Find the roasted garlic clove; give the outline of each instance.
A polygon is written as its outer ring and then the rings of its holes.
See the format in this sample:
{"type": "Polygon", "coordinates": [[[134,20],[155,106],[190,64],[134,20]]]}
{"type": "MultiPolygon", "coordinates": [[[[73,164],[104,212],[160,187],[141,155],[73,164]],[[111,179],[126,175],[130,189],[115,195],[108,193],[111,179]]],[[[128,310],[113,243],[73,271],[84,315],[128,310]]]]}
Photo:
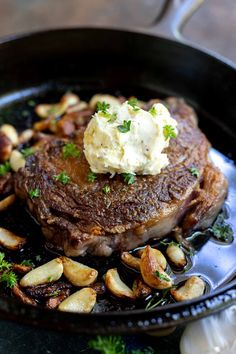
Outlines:
{"type": "Polygon", "coordinates": [[[166,253],[168,257],[172,264],[173,264],[178,268],[183,268],[186,266],[187,262],[186,257],[182,249],[176,244],[171,244],[167,246],[166,253]]]}
{"type": "Polygon", "coordinates": [[[0,212],[7,210],[11,205],[13,205],[16,199],[16,198],[15,194],[12,194],[0,201],[0,212]]]}
{"type": "Polygon", "coordinates": [[[26,163],[24,156],[17,150],[13,150],[10,157],[10,164],[13,171],[16,172],[21,168],[23,168],[25,165],[25,161],[26,163]]]}
{"type": "Polygon", "coordinates": [[[64,271],[63,271],[65,276],[73,285],[81,287],[91,285],[96,279],[98,275],[98,271],[94,269],[80,263],[72,260],[69,258],[65,257],[61,257],[63,263],[64,271]]]}
{"type": "Polygon", "coordinates": [[[19,142],[18,135],[17,131],[16,131],[15,127],[9,124],[3,124],[0,129],[0,131],[4,133],[9,139],[12,143],[13,146],[17,146],[19,142]]]}
{"type": "Polygon", "coordinates": [[[109,269],[105,275],[105,284],[108,290],[115,296],[121,298],[127,298],[132,300],[136,298],[135,297],[133,291],[121,280],[117,270],[116,268],[112,268],[114,269],[109,269]]]}
{"type": "Polygon", "coordinates": [[[73,312],[87,313],[91,312],[96,302],[96,292],[91,288],[84,288],[80,290],[71,295],[65,300],[61,302],[58,308],[60,311],[73,312]]]}
{"type": "Polygon", "coordinates": [[[174,298],[177,301],[181,301],[190,300],[194,298],[198,297],[204,294],[205,288],[205,283],[200,277],[196,276],[191,276],[181,287],[177,288],[173,288],[170,290],[171,294],[174,298]]]}
{"type": "Polygon", "coordinates": [[[135,257],[128,252],[124,252],[121,254],[121,258],[124,263],[128,266],[136,270],[140,271],[140,262],[141,262],[140,258],[135,257]]]}
{"type": "Polygon", "coordinates": [[[40,266],[32,270],[28,273],[21,279],[20,284],[23,287],[30,287],[42,284],[50,283],[51,282],[56,281],[62,276],[63,272],[63,266],[62,261],[60,258],[56,258],[47,263],[40,266]]]}
{"type": "Polygon", "coordinates": [[[164,271],[157,259],[155,252],[150,246],[147,246],[144,251],[141,257],[141,261],[140,266],[142,276],[145,283],[151,287],[158,289],[163,289],[170,288],[172,285],[172,281],[168,274],[164,271]]]}
{"type": "MultiPolygon", "coordinates": [[[[165,257],[162,253],[162,252],[154,248],[152,248],[152,251],[161,267],[162,267],[163,270],[165,270],[167,266],[167,262],[165,257]]],[[[141,257],[146,247],[142,249],[141,248],[138,252],[138,255],[141,257]]]]}
{"type": "Polygon", "coordinates": [[[21,249],[26,242],[26,239],[18,236],[12,232],[4,228],[0,228],[0,245],[7,248],[8,249],[12,250],[16,250],[21,249]]]}

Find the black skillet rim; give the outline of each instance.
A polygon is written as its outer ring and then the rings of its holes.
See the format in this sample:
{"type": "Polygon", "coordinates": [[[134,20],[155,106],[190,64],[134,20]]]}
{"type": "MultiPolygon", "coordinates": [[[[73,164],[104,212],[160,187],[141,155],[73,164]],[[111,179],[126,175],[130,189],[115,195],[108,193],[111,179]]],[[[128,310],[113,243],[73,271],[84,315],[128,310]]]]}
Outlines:
{"type": "MultiPolygon", "coordinates": [[[[202,296],[196,299],[183,302],[166,305],[149,311],[141,310],[134,310],[115,312],[84,314],[65,313],[54,310],[49,310],[42,308],[21,304],[14,299],[0,299],[0,314],[3,318],[38,325],[45,327],[52,328],[57,324],[57,329],[63,329],[87,333],[118,333],[133,332],[152,331],[173,326],[198,319],[217,312],[226,308],[236,302],[236,279],[217,290],[202,296]],[[80,319],[84,323],[78,322],[80,319]],[[94,321],[93,325],[90,320],[94,321]],[[51,324],[47,321],[51,320],[51,324]]],[[[149,37],[158,40],[166,42],[170,45],[183,47],[205,56],[228,67],[233,70],[236,70],[236,64],[218,54],[212,52],[207,50],[200,50],[197,46],[180,43],[174,40],[134,31],[111,28],[81,27],[69,28],[50,29],[39,31],[35,31],[13,35],[0,39],[0,46],[9,44],[32,37],[43,36],[50,34],[81,31],[97,31],[102,32],[106,31],[122,33],[128,33],[135,36],[149,37]]]]}

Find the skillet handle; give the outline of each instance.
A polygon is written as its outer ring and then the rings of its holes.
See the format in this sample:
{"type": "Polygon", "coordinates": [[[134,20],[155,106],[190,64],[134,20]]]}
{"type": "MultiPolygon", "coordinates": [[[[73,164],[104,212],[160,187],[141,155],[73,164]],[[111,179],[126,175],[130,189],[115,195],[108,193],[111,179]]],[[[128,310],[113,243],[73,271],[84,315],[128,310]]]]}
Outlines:
{"type": "Polygon", "coordinates": [[[183,37],[181,32],[183,28],[187,22],[198,9],[202,4],[205,0],[167,0],[167,1],[158,17],[154,19],[148,31],[168,38],[177,40],[185,43],[189,43],[190,41],[183,37]]]}

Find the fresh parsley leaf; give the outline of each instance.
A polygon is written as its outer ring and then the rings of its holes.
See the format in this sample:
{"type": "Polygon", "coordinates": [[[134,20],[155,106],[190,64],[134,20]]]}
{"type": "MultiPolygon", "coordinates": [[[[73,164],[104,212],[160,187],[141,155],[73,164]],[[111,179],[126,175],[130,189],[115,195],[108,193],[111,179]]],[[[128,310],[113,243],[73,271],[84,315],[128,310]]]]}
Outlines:
{"type": "Polygon", "coordinates": [[[60,182],[65,185],[69,183],[70,182],[70,178],[66,173],[65,171],[61,172],[60,174],[56,175],[53,176],[53,180],[54,178],[55,180],[60,182]]]}
{"type": "Polygon", "coordinates": [[[31,260],[23,260],[21,263],[21,265],[26,266],[33,267],[34,265],[33,261],[31,260]]]}
{"type": "Polygon", "coordinates": [[[103,192],[103,193],[107,194],[110,193],[110,186],[106,185],[105,185],[102,190],[103,192]]]}
{"type": "Polygon", "coordinates": [[[26,117],[25,118],[29,116],[30,114],[30,112],[26,110],[23,110],[21,113],[22,117],[26,117]]]}
{"type": "Polygon", "coordinates": [[[73,143],[66,143],[63,147],[62,151],[63,155],[64,158],[71,157],[80,157],[81,152],[80,151],[77,146],[73,143]]]}
{"type": "Polygon", "coordinates": [[[29,148],[22,149],[21,152],[25,159],[26,157],[27,159],[27,157],[32,155],[33,153],[34,155],[35,149],[33,147],[29,147],[29,148]]]}
{"type": "Polygon", "coordinates": [[[217,218],[212,227],[210,230],[217,239],[224,241],[231,241],[234,233],[232,228],[225,220],[223,213],[220,213],[217,218]]]}
{"type": "Polygon", "coordinates": [[[128,100],[128,104],[133,108],[133,111],[137,111],[141,109],[138,107],[138,102],[137,98],[130,98],[132,99],[128,100]]]}
{"type": "Polygon", "coordinates": [[[0,279],[1,282],[4,283],[5,283],[6,287],[12,288],[16,285],[17,281],[17,277],[15,273],[12,271],[4,271],[1,276],[0,279]]]}
{"type": "Polygon", "coordinates": [[[53,277],[51,276],[47,278],[48,283],[49,282],[52,282],[53,281],[53,277]]]}
{"type": "Polygon", "coordinates": [[[124,179],[124,183],[125,182],[129,185],[133,184],[135,182],[136,178],[134,174],[130,173],[123,173],[122,175],[124,179]]]}
{"type": "Polygon", "coordinates": [[[88,183],[89,182],[95,182],[95,181],[97,177],[96,173],[95,173],[91,171],[90,171],[87,176],[88,183]]]}
{"type": "Polygon", "coordinates": [[[36,198],[40,196],[40,191],[37,187],[36,189],[33,189],[28,192],[29,195],[31,199],[36,198]]]}
{"type": "Polygon", "coordinates": [[[5,162],[5,163],[0,165],[0,176],[2,176],[6,174],[6,173],[10,171],[11,167],[10,163],[9,162],[5,162]]]}
{"type": "Polygon", "coordinates": [[[180,247],[180,244],[173,241],[167,242],[161,241],[160,244],[165,246],[169,246],[173,245],[179,247],[180,247]]]}
{"type": "Polygon", "coordinates": [[[56,290],[52,292],[48,295],[51,297],[57,297],[60,293],[60,291],[58,290],[56,290]]]}
{"type": "Polygon", "coordinates": [[[157,271],[154,272],[154,275],[158,277],[160,279],[165,281],[170,282],[170,278],[161,273],[157,270],[157,271]]]}
{"type": "Polygon", "coordinates": [[[90,340],[88,344],[90,348],[95,350],[100,351],[101,354],[125,354],[125,345],[121,337],[119,336],[97,336],[94,340],[90,340]]]}
{"type": "Polygon", "coordinates": [[[130,131],[131,121],[128,121],[124,120],[123,123],[123,125],[118,125],[117,128],[121,133],[128,133],[126,132],[130,131]]]}
{"type": "Polygon", "coordinates": [[[37,104],[36,103],[34,100],[30,100],[27,102],[28,106],[33,107],[37,104]]]}
{"type": "Polygon", "coordinates": [[[35,258],[36,261],[39,262],[43,259],[42,258],[41,255],[36,255],[35,258]]]}
{"type": "Polygon", "coordinates": [[[154,350],[150,347],[143,349],[139,349],[133,350],[129,353],[131,354],[154,354],[154,350]]]}
{"type": "Polygon", "coordinates": [[[155,308],[159,305],[162,304],[162,305],[166,304],[169,300],[169,296],[170,294],[169,292],[171,288],[167,288],[162,290],[162,293],[155,293],[152,297],[147,304],[145,308],[145,310],[151,310],[155,308]]]}
{"type": "Polygon", "coordinates": [[[163,128],[163,133],[166,141],[169,138],[176,138],[177,135],[173,126],[169,125],[165,125],[163,128]]]}
{"type": "Polygon", "coordinates": [[[1,252],[0,255],[0,271],[8,270],[12,267],[11,263],[10,263],[3,258],[5,258],[5,254],[1,252]]]}
{"type": "Polygon", "coordinates": [[[149,109],[149,113],[153,116],[156,116],[157,112],[155,107],[153,106],[149,109]]]}
{"type": "Polygon", "coordinates": [[[110,108],[110,104],[107,103],[103,101],[103,102],[98,101],[97,104],[97,110],[98,112],[102,112],[102,113],[106,114],[108,109],[110,108]]]}
{"type": "Polygon", "coordinates": [[[194,167],[190,167],[192,168],[189,168],[190,173],[195,177],[198,178],[200,176],[200,172],[199,172],[198,168],[194,167]]]}

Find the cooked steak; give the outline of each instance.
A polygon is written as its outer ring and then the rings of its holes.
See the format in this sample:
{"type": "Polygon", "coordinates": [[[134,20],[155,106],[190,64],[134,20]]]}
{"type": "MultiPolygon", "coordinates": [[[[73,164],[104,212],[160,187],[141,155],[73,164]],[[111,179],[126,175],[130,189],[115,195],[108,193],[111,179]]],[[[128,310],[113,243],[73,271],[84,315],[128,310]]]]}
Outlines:
{"type": "Polygon", "coordinates": [[[170,163],[160,174],[153,176],[137,176],[135,184],[130,185],[126,184],[121,176],[117,175],[111,179],[109,175],[98,175],[94,182],[88,182],[87,177],[90,169],[83,153],[83,130],[79,131],[74,141],[81,151],[80,157],[72,157],[64,158],[62,152],[65,140],[59,139],[46,143],[44,149],[29,157],[25,167],[19,171],[15,181],[15,188],[17,195],[26,201],[30,211],[40,224],[48,243],[64,251],[67,256],[73,256],[82,255],[88,252],[95,255],[108,256],[115,250],[129,250],[145,242],[151,238],[160,238],[167,234],[177,225],[182,224],[183,231],[186,235],[194,228],[208,227],[219,211],[227,193],[227,183],[225,178],[222,174],[211,162],[208,157],[210,145],[204,134],[199,130],[195,113],[183,100],[170,98],[166,102],[172,115],[178,122],[178,137],[171,140],[167,151],[170,163]],[[70,182],[65,185],[53,177],[63,171],[70,177],[70,182]],[[30,198],[28,192],[37,188],[40,192],[39,197],[30,198]],[[110,186],[110,192],[106,194],[102,191],[105,185],[110,186]],[[199,175],[193,172],[193,167],[199,171],[199,175]]]}

